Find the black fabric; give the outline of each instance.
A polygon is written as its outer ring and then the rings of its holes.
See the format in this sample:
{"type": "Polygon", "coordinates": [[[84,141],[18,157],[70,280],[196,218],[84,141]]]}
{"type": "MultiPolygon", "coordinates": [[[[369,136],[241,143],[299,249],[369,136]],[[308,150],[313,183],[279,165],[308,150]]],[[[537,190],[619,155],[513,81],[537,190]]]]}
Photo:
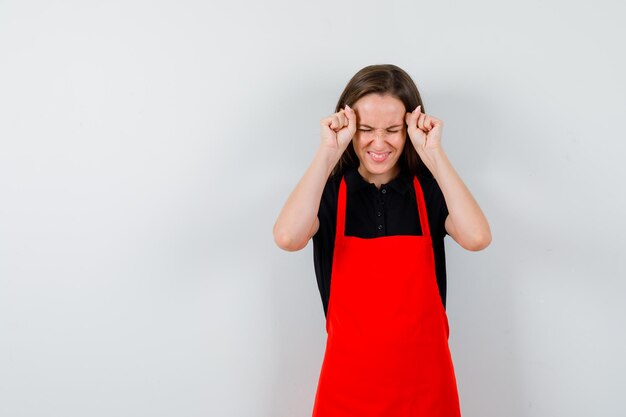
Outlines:
{"type": "MultiPolygon", "coordinates": [[[[412,175],[403,172],[387,184],[383,184],[380,189],[364,180],[356,168],[345,173],[347,195],[346,200],[346,216],[345,235],[363,238],[372,238],[396,235],[422,235],[421,231],[412,175]]],[[[327,312],[330,291],[331,274],[335,235],[338,194],[341,175],[329,177],[323,192],[318,213],[320,225],[317,232],[313,237],[315,271],[325,316],[327,312]]],[[[445,222],[448,212],[444,197],[435,179],[419,177],[419,181],[423,191],[433,243],[437,281],[442,302],[445,309],[446,297],[446,271],[444,245],[444,239],[446,235],[445,222]]]]}

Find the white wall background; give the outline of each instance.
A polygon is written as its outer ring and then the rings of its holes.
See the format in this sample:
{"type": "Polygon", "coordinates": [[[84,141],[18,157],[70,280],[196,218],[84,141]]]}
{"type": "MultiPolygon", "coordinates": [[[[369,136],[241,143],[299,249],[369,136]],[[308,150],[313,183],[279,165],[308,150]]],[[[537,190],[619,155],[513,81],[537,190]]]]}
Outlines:
{"type": "Polygon", "coordinates": [[[325,344],[324,316],[314,277],[311,246],[298,253],[285,253],[274,247],[270,229],[283,202],[308,165],[318,143],[318,120],[331,113],[344,84],[360,68],[371,63],[396,63],[416,79],[429,113],[445,120],[443,146],[491,221],[494,241],[486,251],[467,253],[447,240],[451,344],[464,416],[626,416],[625,262],[624,121],[626,102],[623,2],[532,0],[517,3],[481,0],[471,2],[283,1],[213,3],[188,1],[0,1],[0,416],[141,416],[302,417],[310,415],[325,344]]]}

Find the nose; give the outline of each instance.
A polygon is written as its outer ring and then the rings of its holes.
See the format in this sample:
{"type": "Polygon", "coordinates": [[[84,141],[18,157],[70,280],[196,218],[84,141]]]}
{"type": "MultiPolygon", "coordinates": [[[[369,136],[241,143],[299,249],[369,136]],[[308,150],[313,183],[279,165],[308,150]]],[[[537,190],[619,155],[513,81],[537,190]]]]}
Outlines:
{"type": "Polygon", "coordinates": [[[383,130],[376,130],[374,134],[374,142],[384,142],[386,139],[386,132],[383,130]]]}

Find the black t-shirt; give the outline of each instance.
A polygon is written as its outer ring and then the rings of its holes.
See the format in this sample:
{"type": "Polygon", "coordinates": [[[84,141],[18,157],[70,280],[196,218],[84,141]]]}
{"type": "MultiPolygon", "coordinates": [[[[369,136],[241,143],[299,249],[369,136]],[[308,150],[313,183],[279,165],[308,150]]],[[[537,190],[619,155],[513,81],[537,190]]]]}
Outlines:
{"type": "MultiPolygon", "coordinates": [[[[345,173],[346,191],[346,214],[345,235],[366,238],[397,235],[422,235],[412,177],[404,171],[387,184],[383,184],[380,189],[364,180],[356,168],[345,173]]],[[[313,237],[314,251],[314,265],[325,316],[327,314],[335,236],[338,194],[341,175],[329,177],[323,192],[318,213],[319,229],[313,237]]],[[[444,197],[435,179],[418,177],[424,196],[433,245],[437,281],[442,302],[445,309],[446,293],[446,271],[444,247],[445,223],[448,211],[444,197]]]]}

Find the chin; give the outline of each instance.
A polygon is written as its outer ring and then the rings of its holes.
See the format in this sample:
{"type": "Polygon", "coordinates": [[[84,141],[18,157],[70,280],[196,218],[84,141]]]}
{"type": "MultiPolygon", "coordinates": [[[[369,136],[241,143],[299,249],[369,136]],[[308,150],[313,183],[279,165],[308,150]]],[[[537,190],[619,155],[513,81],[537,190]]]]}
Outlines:
{"type": "Polygon", "coordinates": [[[362,168],[367,174],[377,176],[388,174],[392,174],[396,173],[396,168],[399,173],[400,167],[395,160],[393,163],[381,165],[374,165],[367,163],[361,163],[362,168]]]}

